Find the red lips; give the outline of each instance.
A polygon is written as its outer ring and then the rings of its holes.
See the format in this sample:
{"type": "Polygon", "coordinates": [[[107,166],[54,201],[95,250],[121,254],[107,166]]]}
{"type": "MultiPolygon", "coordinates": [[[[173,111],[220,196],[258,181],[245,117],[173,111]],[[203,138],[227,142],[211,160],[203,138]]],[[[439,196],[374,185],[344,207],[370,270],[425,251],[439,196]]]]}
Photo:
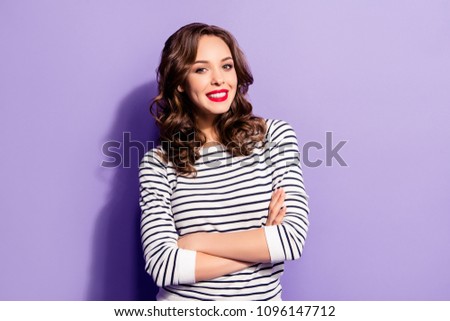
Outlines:
{"type": "Polygon", "coordinates": [[[224,89],[220,89],[222,90],[216,90],[209,92],[206,94],[208,98],[209,99],[214,102],[221,102],[227,100],[228,96],[228,90],[224,89]]]}

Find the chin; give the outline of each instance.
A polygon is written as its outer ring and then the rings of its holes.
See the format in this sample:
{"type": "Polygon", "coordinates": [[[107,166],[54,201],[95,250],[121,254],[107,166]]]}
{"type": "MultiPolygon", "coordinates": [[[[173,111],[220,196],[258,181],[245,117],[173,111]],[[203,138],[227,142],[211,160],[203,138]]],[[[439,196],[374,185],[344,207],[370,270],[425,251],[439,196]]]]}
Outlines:
{"type": "Polygon", "coordinates": [[[209,113],[218,115],[223,114],[229,111],[231,106],[226,106],[228,107],[212,108],[208,108],[208,111],[209,113]]]}
{"type": "Polygon", "coordinates": [[[225,109],[220,110],[222,111],[218,111],[215,113],[219,115],[227,113],[230,109],[230,107],[229,107],[225,109]]]}

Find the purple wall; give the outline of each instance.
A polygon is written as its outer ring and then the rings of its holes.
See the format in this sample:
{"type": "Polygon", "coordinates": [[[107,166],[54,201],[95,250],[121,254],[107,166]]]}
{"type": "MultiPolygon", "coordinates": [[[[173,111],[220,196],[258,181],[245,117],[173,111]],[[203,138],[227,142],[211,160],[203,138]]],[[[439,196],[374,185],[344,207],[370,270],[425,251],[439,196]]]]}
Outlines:
{"type": "Polygon", "coordinates": [[[255,77],[250,96],[257,114],[290,122],[296,130],[302,147],[320,142],[322,150],[310,148],[307,161],[324,160],[320,167],[304,166],[305,183],[310,196],[311,226],[303,259],[288,263],[283,279],[285,300],[450,300],[450,154],[449,150],[450,128],[450,3],[446,1],[228,1],[222,5],[212,1],[63,1],[8,1],[0,4],[0,133],[2,138],[0,164],[1,219],[0,232],[0,300],[129,300],[152,299],[155,289],[144,271],[140,246],[137,168],[138,150],[134,142],[126,167],[106,168],[100,164],[111,159],[102,154],[102,144],[112,140],[122,141],[123,133],[131,133],[131,140],[144,142],[155,139],[156,131],[146,109],[155,90],[155,71],[164,40],[186,22],[200,21],[223,26],[235,35],[247,55],[255,77]],[[331,132],[333,145],[346,141],[338,153],[349,166],[341,166],[334,158],[331,166],[326,166],[326,132],[331,132]]]}

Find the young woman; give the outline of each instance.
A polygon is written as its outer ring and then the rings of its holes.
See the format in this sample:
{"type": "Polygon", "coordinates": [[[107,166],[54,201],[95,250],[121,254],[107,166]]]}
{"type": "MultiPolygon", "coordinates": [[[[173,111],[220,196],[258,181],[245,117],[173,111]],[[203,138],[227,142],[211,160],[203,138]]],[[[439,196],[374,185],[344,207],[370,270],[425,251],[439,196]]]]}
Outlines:
{"type": "Polygon", "coordinates": [[[140,165],[140,205],[142,210],[141,233],[147,271],[159,287],[158,300],[281,300],[281,278],[284,261],[298,259],[301,255],[308,227],[308,197],[304,189],[296,136],[291,126],[282,120],[264,119],[253,115],[252,106],[245,97],[253,79],[245,58],[233,36],[222,28],[194,22],[181,28],[166,41],[157,75],[160,92],[151,105],[151,112],[160,128],[161,144],[146,153],[140,165]]]}

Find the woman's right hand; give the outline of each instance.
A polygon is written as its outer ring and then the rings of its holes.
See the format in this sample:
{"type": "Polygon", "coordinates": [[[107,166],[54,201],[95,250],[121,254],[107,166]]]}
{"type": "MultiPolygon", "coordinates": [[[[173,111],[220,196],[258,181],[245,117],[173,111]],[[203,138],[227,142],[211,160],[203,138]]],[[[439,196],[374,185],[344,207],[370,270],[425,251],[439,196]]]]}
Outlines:
{"type": "Polygon", "coordinates": [[[269,204],[269,210],[268,217],[266,222],[266,226],[277,225],[281,224],[282,221],[286,213],[286,207],[284,203],[285,199],[285,193],[283,188],[277,188],[272,194],[271,200],[269,204]]]}

